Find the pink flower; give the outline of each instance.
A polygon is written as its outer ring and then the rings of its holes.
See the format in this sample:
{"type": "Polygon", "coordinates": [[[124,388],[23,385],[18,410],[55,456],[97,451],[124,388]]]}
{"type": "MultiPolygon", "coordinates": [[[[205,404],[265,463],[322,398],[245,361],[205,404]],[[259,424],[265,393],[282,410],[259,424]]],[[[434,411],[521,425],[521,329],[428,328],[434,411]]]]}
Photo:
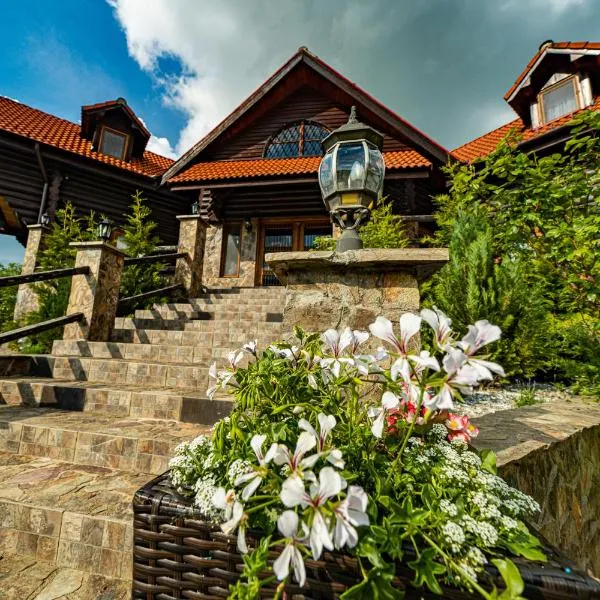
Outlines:
{"type": "Polygon", "coordinates": [[[477,437],[480,430],[471,423],[470,423],[468,415],[462,415],[462,416],[450,413],[446,422],[446,426],[449,430],[448,441],[452,441],[458,439],[468,443],[472,438],[477,437]]]}

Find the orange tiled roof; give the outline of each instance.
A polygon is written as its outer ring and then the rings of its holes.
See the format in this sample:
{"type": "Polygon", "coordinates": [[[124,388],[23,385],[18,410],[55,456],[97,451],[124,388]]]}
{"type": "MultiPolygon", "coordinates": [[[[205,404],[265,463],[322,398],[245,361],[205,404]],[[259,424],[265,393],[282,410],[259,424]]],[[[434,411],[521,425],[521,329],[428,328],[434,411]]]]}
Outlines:
{"type": "Polygon", "coordinates": [[[585,41],[577,42],[570,42],[554,42],[543,45],[529,62],[526,67],[511,87],[506,93],[504,97],[507,100],[515,90],[527,76],[530,70],[535,64],[543,53],[548,49],[575,50],[600,50],[600,42],[589,42],[585,41]]]}
{"type": "Polygon", "coordinates": [[[531,140],[566,124],[572,119],[574,115],[584,110],[600,110],[600,96],[596,98],[593,105],[558,118],[544,125],[534,129],[525,126],[522,120],[518,118],[457,148],[452,151],[455,156],[460,160],[470,162],[483,157],[491,153],[503,139],[514,129],[521,135],[523,141],[531,140]]]}
{"type": "Polygon", "coordinates": [[[134,158],[129,162],[125,161],[91,150],[91,143],[80,136],[81,129],[79,125],[33,108],[5,97],[0,96],[0,129],[41,143],[125,170],[147,176],[159,176],[175,161],[146,150],[142,158],[134,158]]]}
{"type": "MultiPolygon", "coordinates": [[[[301,157],[274,159],[219,161],[197,163],[169,180],[169,183],[180,182],[191,182],[211,180],[253,178],[271,176],[312,174],[317,172],[321,157],[301,157]]],[[[412,149],[384,153],[386,169],[390,170],[419,167],[431,167],[431,162],[412,149]]]]}

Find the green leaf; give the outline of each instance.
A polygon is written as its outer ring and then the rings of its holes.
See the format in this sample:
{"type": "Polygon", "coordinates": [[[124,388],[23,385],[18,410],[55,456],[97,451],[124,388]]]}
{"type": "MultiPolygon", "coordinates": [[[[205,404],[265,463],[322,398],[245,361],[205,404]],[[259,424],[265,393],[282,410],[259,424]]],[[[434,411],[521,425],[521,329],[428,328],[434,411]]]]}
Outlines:
{"type": "Polygon", "coordinates": [[[415,587],[420,588],[425,584],[431,591],[437,594],[441,594],[442,590],[437,580],[436,575],[443,575],[446,571],[445,566],[436,561],[437,555],[436,551],[432,548],[426,548],[416,560],[408,563],[408,566],[415,571],[415,577],[412,583],[415,587]]]}
{"type": "Polygon", "coordinates": [[[480,451],[480,455],[482,462],[482,468],[492,474],[497,475],[497,471],[496,454],[490,449],[485,449],[480,451]]]}
{"type": "Polygon", "coordinates": [[[498,598],[502,600],[525,600],[521,595],[524,590],[524,583],[520,573],[516,565],[510,559],[492,559],[492,563],[497,567],[504,582],[506,588],[498,598]]]}
{"type": "Polygon", "coordinates": [[[404,600],[405,596],[405,591],[393,587],[392,583],[395,573],[393,565],[386,569],[374,568],[369,571],[363,581],[345,592],[340,596],[341,600],[404,600]]]}

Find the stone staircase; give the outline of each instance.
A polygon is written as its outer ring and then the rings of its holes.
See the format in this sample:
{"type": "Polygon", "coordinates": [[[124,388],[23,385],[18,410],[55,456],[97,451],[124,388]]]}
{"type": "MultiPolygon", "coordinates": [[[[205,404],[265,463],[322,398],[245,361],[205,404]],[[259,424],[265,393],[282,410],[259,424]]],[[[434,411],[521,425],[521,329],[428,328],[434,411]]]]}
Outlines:
{"type": "Polygon", "coordinates": [[[130,597],[131,568],[133,539],[131,501],[135,491],[156,475],[165,471],[176,444],[209,430],[210,425],[229,412],[231,400],[225,396],[207,399],[209,365],[253,338],[263,347],[281,338],[283,288],[235,288],[210,291],[188,303],[156,305],[150,310],[136,311],[132,318],[117,318],[111,342],[55,341],[51,356],[16,359],[0,382],[0,599],[102,598],[106,600],[130,597]]]}

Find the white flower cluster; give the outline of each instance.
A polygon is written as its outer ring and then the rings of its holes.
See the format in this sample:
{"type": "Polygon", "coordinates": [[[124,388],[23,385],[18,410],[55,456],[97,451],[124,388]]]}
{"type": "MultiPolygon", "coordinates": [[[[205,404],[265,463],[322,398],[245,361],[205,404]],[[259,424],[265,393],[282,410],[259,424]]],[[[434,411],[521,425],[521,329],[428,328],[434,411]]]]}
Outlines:
{"type": "Polygon", "coordinates": [[[287,510],[278,515],[271,511],[267,518],[277,521],[277,527],[285,542],[284,549],[272,566],[279,580],[286,579],[292,569],[299,584],[303,585],[306,577],[301,548],[309,547],[314,558],[318,559],[323,551],[355,546],[358,541],[357,527],[368,525],[369,519],[366,513],[368,498],[362,487],[349,485],[336,469],[342,469],[345,463],[341,452],[330,444],[328,436],[337,423],[333,416],[320,413],[318,417],[318,430],[304,418],[298,424],[301,431],[294,450],[283,444],[272,443],[265,452],[266,435],[254,435],[250,443],[256,458],[256,465],[237,459],[228,467],[227,478],[233,481],[233,489],[215,488],[213,480],[205,479],[201,487],[196,489],[196,505],[204,507],[211,490],[213,508],[222,518],[222,530],[229,535],[237,530],[238,550],[247,552],[245,536],[248,518],[244,503],[251,501],[255,493],[267,478],[270,482],[279,481],[278,472],[284,467],[285,478],[276,497],[287,510]],[[326,464],[316,473],[315,468],[319,462],[326,464]]]}
{"type": "Polygon", "coordinates": [[[196,486],[198,482],[210,476],[217,466],[217,461],[214,452],[212,440],[208,436],[201,435],[189,442],[184,442],[178,445],[175,450],[175,455],[169,462],[171,484],[180,492],[190,491],[196,486]]]}

